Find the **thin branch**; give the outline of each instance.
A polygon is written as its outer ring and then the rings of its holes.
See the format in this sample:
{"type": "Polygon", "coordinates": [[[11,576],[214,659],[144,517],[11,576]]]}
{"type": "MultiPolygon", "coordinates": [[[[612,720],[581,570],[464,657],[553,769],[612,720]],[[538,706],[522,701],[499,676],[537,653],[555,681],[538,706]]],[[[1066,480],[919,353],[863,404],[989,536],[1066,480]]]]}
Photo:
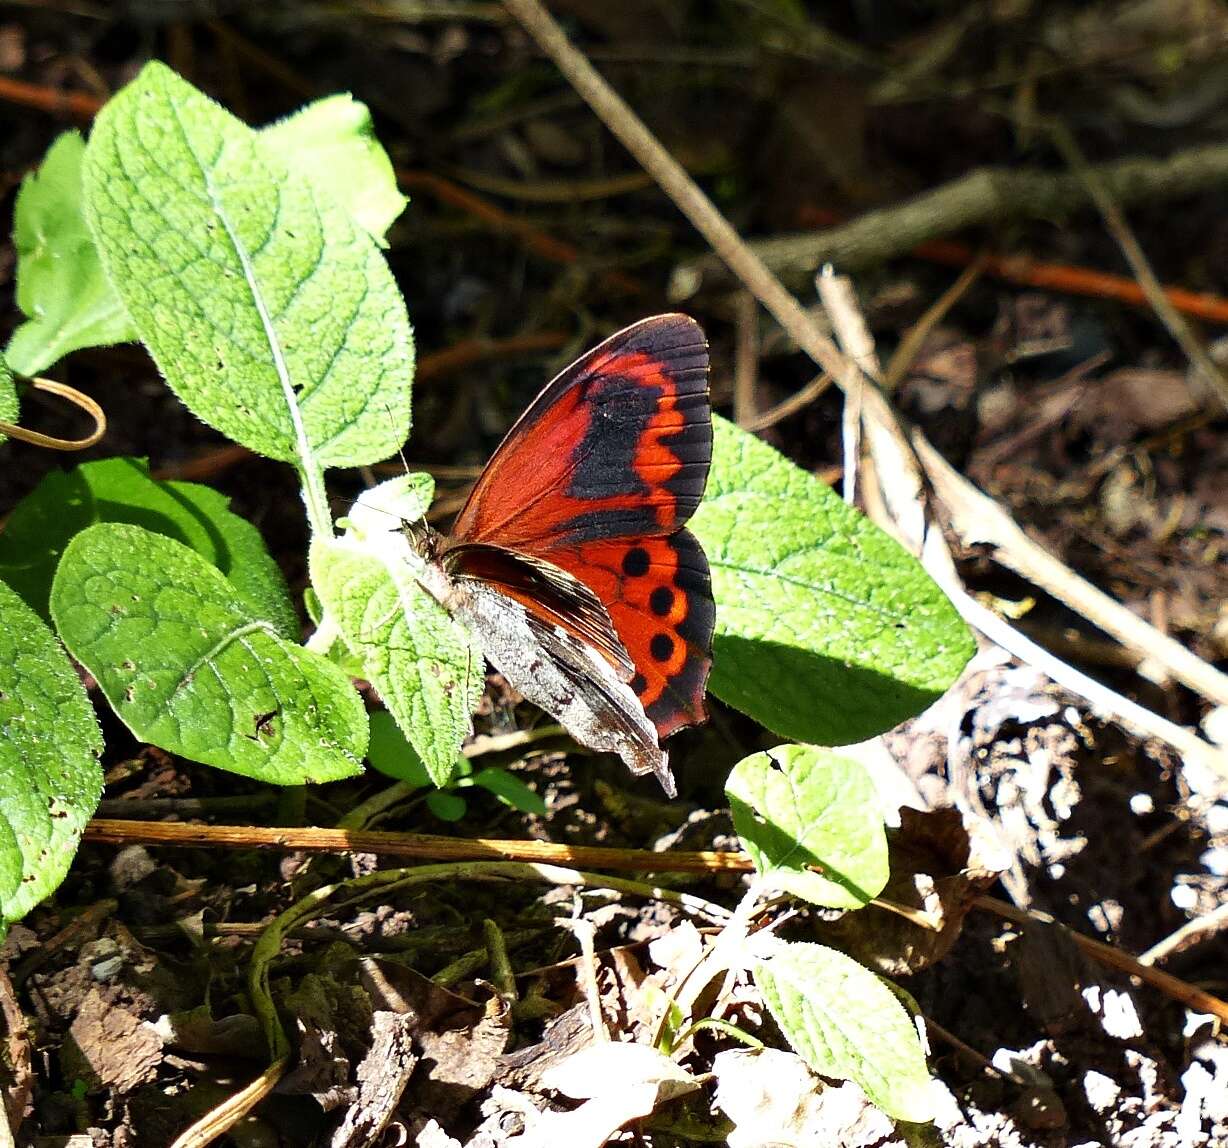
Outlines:
{"type": "Polygon", "coordinates": [[[738,293],[735,303],[735,348],[733,405],[734,421],[744,428],[755,421],[757,407],[756,396],[760,350],[758,332],[758,302],[751,293],[743,291],[738,293]]]}
{"type": "Polygon", "coordinates": [[[1051,138],[1085,188],[1099,211],[1108,230],[1115,240],[1152,308],[1194,367],[1216,394],[1222,405],[1228,408],[1228,381],[1187,321],[1166,294],[1105,180],[1088,162],[1072,133],[1060,121],[1048,124],[1051,138]]]}
{"type": "Polygon", "coordinates": [[[258,827],[93,819],[86,825],[84,840],[100,844],[249,849],[280,849],[313,853],[369,853],[444,861],[495,860],[572,864],[594,869],[645,872],[747,872],[753,867],[744,854],[713,852],[661,852],[559,844],[537,841],[470,839],[421,834],[322,828],[258,827]]]}
{"type": "Polygon", "coordinates": [[[29,381],[32,389],[57,395],[68,400],[73,405],[90,415],[94,422],[94,428],[88,436],[74,440],[68,440],[48,435],[0,420],[0,434],[34,445],[63,452],[72,452],[84,450],[96,444],[106,434],[107,420],[103,408],[91,397],[71,386],[37,376],[29,381]]]}
{"type": "Polygon", "coordinates": [[[991,912],[1023,926],[1033,922],[1055,925],[1066,931],[1081,950],[1098,962],[1137,978],[1196,1011],[1214,1015],[1224,1022],[1228,1022],[1228,1002],[1178,978],[1142,963],[1126,952],[1100,941],[1085,936],[1057,921],[1048,914],[1034,910],[1024,910],[1005,902],[982,895],[972,902],[979,909],[991,912]]]}
{"type": "MultiPolygon", "coordinates": [[[[841,225],[819,231],[778,236],[747,245],[755,257],[790,284],[802,285],[826,262],[845,272],[874,265],[904,254],[928,240],[976,226],[1018,219],[1050,220],[1087,206],[1090,198],[1086,184],[1076,175],[982,167],[904,202],[867,213],[841,225]]],[[[1228,184],[1228,144],[1191,148],[1161,159],[1133,157],[1090,168],[1121,206],[1177,198],[1228,184]]],[[[728,285],[728,277],[717,258],[706,256],[681,264],[674,274],[676,289],[690,295],[701,289],[728,285]]],[[[507,0],[510,6],[527,0],[507,0]]]]}

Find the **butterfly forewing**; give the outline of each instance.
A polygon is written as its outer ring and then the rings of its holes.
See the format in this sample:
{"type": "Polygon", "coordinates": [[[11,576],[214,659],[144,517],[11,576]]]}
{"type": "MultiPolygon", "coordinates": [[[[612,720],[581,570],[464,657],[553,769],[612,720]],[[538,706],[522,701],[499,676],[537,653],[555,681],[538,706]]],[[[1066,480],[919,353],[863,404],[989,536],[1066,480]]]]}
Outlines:
{"type": "Polygon", "coordinates": [[[647,319],[611,337],[553,379],[513,427],[488,464],[452,528],[454,542],[483,542],[546,557],[551,551],[596,539],[672,533],[687,521],[701,500],[710,464],[712,435],[707,385],[708,353],[702,329],[686,315],[666,315],[647,319]]]}

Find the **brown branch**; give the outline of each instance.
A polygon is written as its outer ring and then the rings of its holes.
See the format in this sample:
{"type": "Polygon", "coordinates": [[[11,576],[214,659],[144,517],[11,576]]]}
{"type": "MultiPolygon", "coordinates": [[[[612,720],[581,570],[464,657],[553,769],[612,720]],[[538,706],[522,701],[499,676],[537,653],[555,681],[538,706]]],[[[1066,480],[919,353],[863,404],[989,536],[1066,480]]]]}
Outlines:
{"type": "Polygon", "coordinates": [[[1228,408],[1228,381],[1184,317],[1166,294],[1106,181],[1087,161],[1072,133],[1060,121],[1049,124],[1051,138],[1085,188],[1130,267],[1148,302],[1193,366],[1215,392],[1221,404],[1228,408]]]}
{"type": "Polygon", "coordinates": [[[661,852],[558,844],[536,841],[455,838],[437,835],[317,828],[279,828],[173,823],[148,823],[127,820],[93,819],[86,826],[84,840],[98,844],[245,849],[279,849],[315,853],[361,852],[441,861],[498,860],[560,864],[586,868],[644,872],[747,872],[753,867],[746,854],[726,852],[661,852]]]}
{"type": "Polygon", "coordinates": [[[1223,1022],[1228,1022],[1228,1002],[1163,971],[1141,963],[1128,953],[1103,942],[1085,936],[1055,920],[1050,915],[1033,910],[1025,910],[991,897],[982,896],[973,901],[976,908],[992,912],[1008,920],[1024,926],[1033,922],[1056,925],[1066,931],[1081,950],[1099,963],[1133,976],[1196,1011],[1215,1015],[1223,1022]]]}
{"type": "MultiPolygon", "coordinates": [[[[786,282],[799,286],[807,282],[819,267],[830,262],[843,272],[875,265],[904,254],[928,240],[979,225],[1017,219],[1053,219],[1086,207],[1091,199],[1087,187],[1077,175],[983,167],[899,204],[866,213],[847,223],[820,231],[779,236],[747,244],[756,257],[786,282]]],[[[1191,148],[1162,159],[1132,157],[1091,168],[1120,206],[1177,198],[1228,184],[1228,144],[1191,148]]],[[[688,296],[703,287],[728,287],[729,279],[720,259],[711,255],[681,264],[674,273],[675,298],[688,296]]]]}
{"type": "Polygon", "coordinates": [[[0,100],[41,111],[85,121],[91,119],[105,102],[98,97],[84,92],[69,92],[0,75],[0,100]]]}

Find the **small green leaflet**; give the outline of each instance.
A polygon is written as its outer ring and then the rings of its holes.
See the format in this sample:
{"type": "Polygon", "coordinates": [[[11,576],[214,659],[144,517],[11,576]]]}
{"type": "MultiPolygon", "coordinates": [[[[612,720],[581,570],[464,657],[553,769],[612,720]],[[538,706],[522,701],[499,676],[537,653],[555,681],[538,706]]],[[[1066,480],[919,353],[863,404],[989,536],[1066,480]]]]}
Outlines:
{"type": "MultiPolygon", "coordinates": [[[[12,372],[4,359],[0,357],[0,421],[15,425],[19,422],[20,415],[20,407],[12,372]]],[[[0,432],[0,443],[7,441],[7,436],[0,432]]]]}
{"type": "Polygon", "coordinates": [[[785,738],[827,745],[851,744],[879,733],[932,704],[955,679],[974,649],[971,634],[941,590],[912,555],[828,488],[764,443],[714,416],[714,458],[705,498],[690,523],[709,559],[717,614],[711,692],[785,738]]]}
{"type": "Polygon", "coordinates": [[[408,435],[413,352],[406,308],[373,238],[329,194],[286,164],[278,148],[156,61],[104,106],[95,123],[84,161],[85,213],[109,277],[121,296],[135,328],[176,393],[200,417],[236,442],[316,476],[322,467],[363,465],[391,455],[408,435]]]}
{"type": "Polygon", "coordinates": [[[378,710],[370,714],[370,737],[367,754],[368,761],[373,768],[386,776],[405,783],[408,788],[422,788],[432,785],[431,780],[416,751],[411,747],[391,714],[386,710],[378,710]]]}
{"type": "Polygon", "coordinates": [[[332,663],[278,636],[269,621],[256,617],[218,570],[184,544],[132,525],[106,522],[82,530],[67,546],[56,572],[50,603],[53,620],[70,651],[93,675],[113,708],[137,738],[191,759],[278,785],[333,780],[359,772],[367,741],[367,714],[348,677],[332,663]]]}
{"type": "Polygon", "coordinates": [[[84,827],[101,797],[103,780],[98,758],[104,744],[90,701],[71,663],[49,629],[12,590],[0,583],[0,933],[58,887],[68,869],[84,827]]]}
{"type": "Polygon", "coordinates": [[[396,176],[386,152],[375,138],[369,109],[348,94],[339,94],[315,101],[289,117],[266,127],[259,133],[263,144],[276,150],[281,159],[328,194],[383,247],[385,233],[409,201],[397,188],[396,176]]]}
{"type": "Polygon", "coordinates": [[[742,759],[735,767],[725,785],[735,827],[758,872],[777,886],[813,903],[833,908],[858,909],[883,890],[889,875],[888,850],[880,803],[872,778],[861,765],[826,750],[808,746],[786,745],[742,759]]]}
{"type": "Polygon", "coordinates": [[[105,273],[82,213],[82,162],[86,145],[76,130],[62,134],[51,146],[38,170],[24,178],[14,208],[14,242],[17,252],[17,304],[28,319],[14,333],[4,354],[15,370],[28,377],[42,372],[73,350],[131,341],[137,334],[105,273]]]}
{"type": "Polygon", "coordinates": [[[228,509],[228,499],[210,488],[189,482],[164,482],[152,478],[144,459],[115,458],[87,463],[70,472],[52,471],[14,510],[0,538],[0,577],[16,590],[34,610],[48,618],[48,599],[56,565],[67,543],[77,532],[98,521],[128,522],[181,541],[221,570],[258,617],[268,620],[282,637],[293,638],[301,632],[285,580],[255,527],[228,509]]]}
{"type": "Polygon", "coordinates": [[[753,975],[771,1014],[795,1051],[819,1074],[856,1081],[873,1103],[895,1119],[921,1123],[932,1119],[933,1107],[930,1078],[916,1026],[890,988],[873,973],[838,951],[815,943],[770,943],[768,959],[753,964],[753,975]]]}
{"type": "Polygon", "coordinates": [[[460,745],[472,730],[471,716],[484,688],[484,657],[470,636],[419,583],[414,573],[416,560],[400,528],[402,521],[417,522],[429,505],[433,485],[427,475],[409,475],[365,492],[348,516],[349,527],[343,538],[313,540],[310,553],[310,578],[331,622],[337,627],[347,647],[361,658],[365,671],[438,787],[451,781],[460,745]]]}

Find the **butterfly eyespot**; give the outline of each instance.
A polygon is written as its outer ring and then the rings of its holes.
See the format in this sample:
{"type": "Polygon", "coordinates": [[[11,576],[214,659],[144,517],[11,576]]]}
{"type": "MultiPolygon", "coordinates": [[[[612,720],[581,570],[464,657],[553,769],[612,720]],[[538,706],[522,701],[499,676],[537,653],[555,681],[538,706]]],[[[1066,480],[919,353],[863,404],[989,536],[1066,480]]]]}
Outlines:
{"type": "Polygon", "coordinates": [[[650,555],[643,547],[634,547],[626,552],[622,561],[622,567],[623,573],[630,577],[640,577],[647,573],[650,565],[650,555]]]}
{"type": "Polygon", "coordinates": [[[673,655],[675,647],[674,639],[668,634],[658,633],[652,637],[650,644],[650,653],[657,662],[668,662],[673,655]]]}
{"type": "Polygon", "coordinates": [[[674,591],[669,586],[658,586],[650,593],[649,604],[651,610],[655,615],[663,617],[668,615],[673,608],[675,599],[674,591]]]}
{"type": "Polygon", "coordinates": [[[642,694],[647,687],[647,681],[643,674],[637,672],[629,684],[632,691],[638,695],[642,694]]]}

